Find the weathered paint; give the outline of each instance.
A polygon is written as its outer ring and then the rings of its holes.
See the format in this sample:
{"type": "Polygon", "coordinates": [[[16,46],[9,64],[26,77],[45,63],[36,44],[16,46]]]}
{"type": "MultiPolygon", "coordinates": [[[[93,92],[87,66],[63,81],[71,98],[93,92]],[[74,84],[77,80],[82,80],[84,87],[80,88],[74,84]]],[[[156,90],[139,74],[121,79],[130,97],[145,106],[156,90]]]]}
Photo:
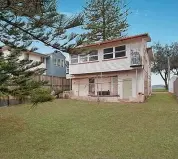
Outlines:
{"type": "MultiPolygon", "coordinates": [[[[129,100],[133,100],[137,99],[137,96],[139,92],[142,93],[143,93],[144,89],[143,90],[143,85],[142,70],[138,70],[137,89],[138,92],[136,93],[136,77],[135,70],[130,70],[132,71],[123,71],[116,73],[112,74],[106,73],[101,76],[101,74],[95,75],[90,75],[87,77],[80,75],[78,75],[78,78],[72,80],[72,85],[73,95],[77,97],[86,97],[90,94],[88,94],[89,88],[89,78],[95,77],[95,95],[97,95],[97,90],[101,91],[100,90],[104,91],[111,90],[112,92],[111,84],[110,84],[112,76],[117,76],[118,78],[118,99],[124,99],[123,94],[123,82],[126,80],[130,79],[132,82],[132,96],[129,97],[129,100]],[[98,86],[97,84],[98,82],[98,86]]],[[[108,98],[110,98],[109,96],[108,98]]]]}
{"type": "Polygon", "coordinates": [[[146,42],[141,39],[140,39],[136,41],[131,41],[128,43],[122,43],[120,42],[108,44],[101,47],[93,48],[98,50],[98,61],[92,62],[83,63],[73,64],[70,63],[69,68],[69,74],[75,75],[76,74],[92,73],[99,72],[105,72],[116,71],[125,70],[129,70],[133,69],[130,66],[130,52],[131,50],[138,51],[142,57],[144,54],[144,50],[143,46],[146,42]],[[126,45],[126,55],[127,56],[114,59],[106,59],[108,60],[103,59],[103,50],[106,48],[110,47],[114,47],[121,46],[122,45],[126,45]]]}

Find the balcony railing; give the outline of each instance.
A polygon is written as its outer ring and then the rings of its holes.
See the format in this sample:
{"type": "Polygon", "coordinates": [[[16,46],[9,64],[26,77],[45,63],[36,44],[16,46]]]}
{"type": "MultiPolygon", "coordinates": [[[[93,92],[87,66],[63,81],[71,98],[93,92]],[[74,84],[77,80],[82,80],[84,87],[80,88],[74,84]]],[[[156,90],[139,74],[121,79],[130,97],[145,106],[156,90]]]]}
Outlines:
{"type": "Polygon", "coordinates": [[[139,52],[131,50],[131,60],[130,67],[138,67],[142,66],[142,58],[139,53],[139,52]]]}

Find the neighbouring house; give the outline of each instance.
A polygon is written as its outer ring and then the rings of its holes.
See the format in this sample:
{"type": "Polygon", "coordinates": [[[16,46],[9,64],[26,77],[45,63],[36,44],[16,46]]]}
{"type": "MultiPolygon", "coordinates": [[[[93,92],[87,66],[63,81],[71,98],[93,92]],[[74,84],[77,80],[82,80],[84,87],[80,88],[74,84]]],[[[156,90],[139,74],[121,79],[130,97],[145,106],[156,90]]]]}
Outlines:
{"type": "Polygon", "coordinates": [[[46,59],[46,67],[47,69],[46,74],[50,76],[65,77],[66,77],[66,57],[60,52],[53,52],[55,53],[48,54],[47,58],[46,59]]]}
{"type": "Polygon", "coordinates": [[[153,58],[152,48],[147,48],[147,43],[151,41],[150,35],[146,34],[139,35],[127,37],[90,44],[80,46],[74,50],[76,54],[70,56],[69,73],[72,80],[72,98],[77,99],[95,100],[116,102],[119,101],[124,101],[143,102],[145,98],[151,94],[151,61],[153,58]]]}
{"type": "Polygon", "coordinates": [[[66,74],[69,74],[69,61],[66,61],[65,66],[66,64],[66,74]]]}
{"type": "MultiPolygon", "coordinates": [[[[23,52],[19,58],[19,60],[22,60],[25,59],[27,60],[38,61],[42,63],[38,66],[36,67],[41,68],[46,68],[46,59],[47,55],[35,52],[27,51],[25,52],[23,52]]],[[[10,54],[10,52],[8,48],[9,47],[3,46],[5,47],[2,47],[3,52],[5,56],[9,54],[10,54]]],[[[35,69],[34,67],[33,69],[35,69]]]]}
{"type": "MultiPolygon", "coordinates": [[[[65,57],[61,52],[57,52],[49,54],[45,54],[34,52],[26,51],[28,52],[23,52],[21,56],[19,58],[20,60],[25,59],[36,61],[40,61],[41,63],[42,64],[36,67],[41,68],[45,68],[46,70],[44,74],[46,75],[60,77],[66,77],[66,66],[65,57]]],[[[5,54],[9,54],[8,47],[3,47],[2,49],[5,54]]],[[[34,67],[33,69],[35,69],[34,67]]]]}
{"type": "Polygon", "coordinates": [[[170,80],[169,79],[169,84],[168,89],[170,93],[175,93],[174,87],[174,83],[176,80],[177,78],[178,80],[178,76],[172,76],[170,80]]]}

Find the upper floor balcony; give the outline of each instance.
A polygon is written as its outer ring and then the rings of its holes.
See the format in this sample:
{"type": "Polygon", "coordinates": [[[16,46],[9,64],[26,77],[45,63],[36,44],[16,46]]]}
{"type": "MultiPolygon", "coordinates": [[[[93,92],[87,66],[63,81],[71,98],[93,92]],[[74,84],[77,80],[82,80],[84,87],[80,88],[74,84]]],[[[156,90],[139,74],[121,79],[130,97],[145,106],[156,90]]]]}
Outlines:
{"type": "Polygon", "coordinates": [[[141,53],[135,50],[141,50],[139,46],[140,45],[135,45],[131,44],[133,45],[123,45],[111,47],[95,50],[91,50],[86,54],[72,55],[70,59],[69,72],[69,74],[73,75],[78,74],[92,73],[103,72],[108,72],[117,71],[130,70],[137,66],[138,67],[142,66],[142,60],[141,53]]]}

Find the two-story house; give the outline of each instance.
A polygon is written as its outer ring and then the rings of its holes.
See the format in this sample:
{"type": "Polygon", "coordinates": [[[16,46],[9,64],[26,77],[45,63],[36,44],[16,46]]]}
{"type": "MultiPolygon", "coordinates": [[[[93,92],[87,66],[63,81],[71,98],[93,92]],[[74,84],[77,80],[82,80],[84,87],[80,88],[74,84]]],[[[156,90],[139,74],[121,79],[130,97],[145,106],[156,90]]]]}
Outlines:
{"type": "Polygon", "coordinates": [[[150,35],[146,34],[139,35],[127,37],[86,45],[80,46],[75,50],[76,53],[78,49],[79,54],[71,55],[70,60],[69,69],[69,73],[72,79],[72,98],[79,99],[95,100],[112,101],[133,101],[137,102],[140,101],[144,101],[144,97],[145,97],[151,94],[151,61],[153,58],[152,49],[147,47],[147,43],[151,41],[150,35]]]}
{"type": "Polygon", "coordinates": [[[46,67],[47,69],[46,74],[50,76],[65,77],[66,77],[66,57],[60,52],[53,52],[55,53],[48,54],[48,56],[46,58],[46,67]]]}
{"type": "MultiPolygon", "coordinates": [[[[36,61],[40,61],[42,63],[38,66],[36,67],[41,68],[47,69],[46,70],[44,74],[50,76],[62,77],[66,77],[66,66],[65,61],[66,57],[60,52],[57,52],[49,54],[44,54],[36,52],[26,51],[27,52],[23,52],[21,56],[18,58],[21,60],[25,59],[28,60],[36,61]]],[[[4,54],[8,55],[10,53],[8,49],[8,47],[2,47],[4,54]]],[[[35,69],[34,67],[33,69],[35,69]]]]}

